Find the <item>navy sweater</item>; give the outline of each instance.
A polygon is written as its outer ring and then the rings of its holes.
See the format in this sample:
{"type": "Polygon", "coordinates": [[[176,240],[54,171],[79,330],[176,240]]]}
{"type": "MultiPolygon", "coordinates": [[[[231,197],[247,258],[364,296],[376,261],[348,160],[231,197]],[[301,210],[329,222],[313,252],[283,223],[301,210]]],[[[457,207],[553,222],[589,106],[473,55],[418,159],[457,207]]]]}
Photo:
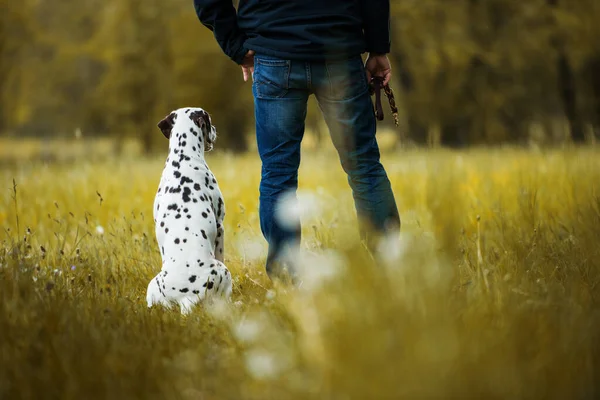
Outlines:
{"type": "Polygon", "coordinates": [[[390,53],[390,0],[240,0],[237,12],[231,0],[194,0],[195,8],[199,19],[207,27],[212,30],[217,41],[227,56],[237,63],[241,63],[246,52],[250,49],[262,54],[288,59],[309,60],[319,60],[356,55],[366,52],[379,53],[390,53]]]}

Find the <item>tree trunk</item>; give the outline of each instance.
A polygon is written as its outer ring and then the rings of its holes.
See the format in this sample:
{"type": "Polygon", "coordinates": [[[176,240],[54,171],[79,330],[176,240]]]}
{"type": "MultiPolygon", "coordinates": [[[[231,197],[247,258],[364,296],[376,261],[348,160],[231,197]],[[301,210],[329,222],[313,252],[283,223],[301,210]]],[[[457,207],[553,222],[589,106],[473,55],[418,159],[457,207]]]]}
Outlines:
{"type": "Polygon", "coordinates": [[[577,96],[574,75],[571,67],[565,54],[561,50],[557,62],[559,91],[565,114],[568,121],[571,137],[574,143],[581,143],[585,142],[585,134],[578,111],[577,102],[577,96]]]}

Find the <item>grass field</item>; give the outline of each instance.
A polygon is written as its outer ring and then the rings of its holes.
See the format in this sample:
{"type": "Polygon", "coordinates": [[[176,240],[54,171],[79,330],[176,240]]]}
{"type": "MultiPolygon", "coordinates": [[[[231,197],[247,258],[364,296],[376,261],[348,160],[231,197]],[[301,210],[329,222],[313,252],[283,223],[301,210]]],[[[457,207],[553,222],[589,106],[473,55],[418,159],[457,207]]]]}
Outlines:
{"type": "Polygon", "coordinates": [[[145,288],[160,266],[152,218],[152,204],[164,158],[112,158],[45,165],[34,161],[0,168],[0,399],[555,399],[594,399],[600,396],[600,155],[596,149],[568,149],[536,152],[522,150],[422,151],[387,152],[383,155],[404,221],[401,241],[388,245],[386,262],[375,263],[359,243],[351,195],[335,154],[328,151],[304,153],[300,179],[303,214],[305,283],[301,290],[272,286],[263,272],[265,249],[257,218],[259,163],[256,155],[232,156],[216,152],[207,156],[226,199],[226,262],[235,278],[232,303],[201,306],[185,318],[175,311],[145,308],[145,288]]]}

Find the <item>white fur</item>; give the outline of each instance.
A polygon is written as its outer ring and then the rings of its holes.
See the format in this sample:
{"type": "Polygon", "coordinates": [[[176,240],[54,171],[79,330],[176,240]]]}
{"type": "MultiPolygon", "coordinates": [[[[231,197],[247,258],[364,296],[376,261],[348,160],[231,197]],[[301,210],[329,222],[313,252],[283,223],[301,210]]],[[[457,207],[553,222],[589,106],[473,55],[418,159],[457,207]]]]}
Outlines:
{"type": "Polygon", "coordinates": [[[188,313],[195,304],[210,296],[222,296],[229,300],[232,289],[232,279],[227,267],[223,264],[224,244],[223,220],[225,215],[225,206],[217,181],[205,162],[204,154],[205,148],[211,148],[217,134],[212,124],[197,124],[190,116],[205,112],[200,108],[187,108],[174,111],[174,118],[169,141],[169,153],[154,202],[154,217],[156,237],[162,258],[162,269],[150,282],[147,291],[147,303],[149,308],[156,303],[168,306],[173,303],[178,303],[183,314],[188,313]]]}

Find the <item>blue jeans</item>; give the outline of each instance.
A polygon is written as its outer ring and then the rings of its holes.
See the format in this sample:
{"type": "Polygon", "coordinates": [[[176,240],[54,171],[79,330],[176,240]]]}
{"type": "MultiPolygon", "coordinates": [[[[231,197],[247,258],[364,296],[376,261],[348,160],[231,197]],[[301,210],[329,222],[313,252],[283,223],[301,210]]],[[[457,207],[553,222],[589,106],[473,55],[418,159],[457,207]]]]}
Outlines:
{"type": "Polygon", "coordinates": [[[364,236],[368,231],[383,232],[388,228],[400,229],[400,218],[388,177],[380,161],[380,154],[376,138],[376,121],[363,64],[360,55],[349,59],[315,62],[308,62],[281,59],[257,54],[254,59],[253,93],[254,97],[257,143],[262,163],[259,210],[261,230],[269,245],[266,269],[271,279],[280,273],[282,250],[287,246],[296,246],[300,244],[300,220],[282,222],[277,219],[278,202],[283,194],[295,196],[298,183],[301,143],[304,133],[308,99],[311,94],[315,95],[329,129],[331,137],[352,191],[361,232],[364,236]]]}

